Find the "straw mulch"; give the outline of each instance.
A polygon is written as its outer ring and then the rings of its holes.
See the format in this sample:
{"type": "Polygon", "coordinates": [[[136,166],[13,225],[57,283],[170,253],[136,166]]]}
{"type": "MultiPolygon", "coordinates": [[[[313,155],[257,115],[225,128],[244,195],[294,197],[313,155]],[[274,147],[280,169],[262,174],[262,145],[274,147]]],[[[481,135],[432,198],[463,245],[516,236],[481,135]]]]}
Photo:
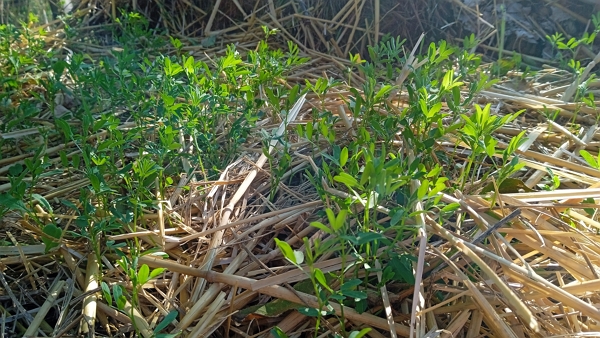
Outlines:
{"type": "MultiPolygon", "coordinates": [[[[536,337],[597,335],[600,330],[600,242],[597,210],[600,197],[600,171],[589,167],[577,156],[580,149],[598,153],[600,142],[597,124],[597,110],[569,101],[575,82],[565,73],[550,67],[533,77],[510,79],[481,93],[479,104],[492,103],[497,114],[527,109],[517,122],[500,129],[495,137],[505,143],[525,129],[528,140],[516,151],[527,170],[518,173],[523,185],[513,192],[497,194],[494,202],[480,191],[485,182],[476,182],[453,195],[441,193],[441,202],[461,204],[452,222],[437,224],[434,213],[423,213],[407,221],[419,230],[417,238],[410,235],[397,244],[399,250],[416,258],[413,267],[417,285],[394,283],[370,290],[368,310],[364,313],[334,305],[336,314],[344,313],[348,330],[371,327],[370,337],[402,336],[433,337],[536,337]],[[527,192],[549,182],[548,167],[560,180],[560,190],[527,192]],[[563,127],[545,117],[544,110],[558,111],[564,121],[577,121],[563,127]]],[[[293,146],[291,166],[279,186],[277,198],[269,200],[270,174],[259,140],[251,137],[238,157],[221,174],[220,179],[209,182],[182,177],[180,184],[195,187],[189,193],[177,188],[156,199],[166,201],[159,212],[149,212],[143,221],[146,229],[103,238],[118,243],[137,237],[149,250],[158,244],[170,258],[140,257],[140,264],[166,268],[166,272],[147,283],[139,296],[141,307],[134,315],[135,324],[145,338],[170,310],[180,312],[168,331],[183,331],[183,337],[215,336],[266,337],[275,324],[292,337],[314,335],[315,321],[286,304],[280,311],[248,308],[258,304],[276,304],[280,300],[315,308],[315,296],[294,288],[308,276],[284,260],[273,239],[283,239],[295,249],[303,250],[302,238],[325,238],[309,222],[319,220],[319,210],[335,204],[321,198],[303,173],[321,170],[300,138],[293,146]]],[[[117,283],[132,287],[123,271],[114,264],[116,257],[107,254],[97,263],[86,241],[66,237],[58,250],[45,254],[40,227],[26,217],[11,212],[1,220],[3,245],[0,249],[0,298],[3,332],[14,332],[19,327],[34,336],[68,337],[86,331],[102,336],[132,336],[132,319],[108,305],[100,296],[97,276],[110,285],[117,283]]],[[[190,2],[180,1],[172,20],[160,23],[175,31],[198,29],[216,33],[218,38],[209,42],[206,37],[190,38],[184,50],[199,57],[219,54],[226,43],[235,42],[240,50],[252,49],[262,36],[260,24],[281,29],[280,38],[297,42],[312,61],[288,80],[302,82],[324,76],[344,79],[348,52],[378,40],[385,14],[366,28],[360,12],[372,4],[366,1],[349,1],[339,9],[322,3],[307,16],[297,7],[302,1],[276,7],[273,1],[241,5],[235,0],[204,10],[190,2]],[[338,40],[322,35],[325,25],[337,28],[338,40]],[[234,17],[235,7],[239,12],[229,27],[225,18],[234,17]],[[330,19],[318,19],[317,11],[330,19]]],[[[47,200],[73,199],[89,182],[76,175],[52,174],[35,190],[47,200]]],[[[311,108],[342,112],[350,93],[340,88],[323,101],[311,94],[299,100],[291,125],[312,121],[311,108]]],[[[63,41],[60,25],[47,38],[48,46],[101,54],[109,49],[81,41],[63,41]]],[[[5,177],[10,166],[32,156],[16,147],[2,149],[0,193],[11,187],[5,177]]],[[[455,162],[463,162],[469,149],[456,140],[437,145],[455,162]]],[[[57,212],[51,217],[38,205],[38,218],[72,229],[75,214],[57,212]]],[[[316,264],[324,271],[339,271],[342,265],[340,257],[328,254],[316,264]]],[[[57,143],[46,146],[47,159],[58,162],[58,151],[77,152],[77,147],[57,143]]],[[[352,136],[352,119],[340,112],[339,139],[352,136]]],[[[340,332],[340,322],[329,316],[319,337],[340,332]]],[[[11,139],[36,138],[38,130],[22,130],[0,135],[11,139]]],[[[324,180],[320,187],[331,196],[354,198],[324,180]]],[[[110,13],[110,5],[101,13],[77,12],[88,24],[110,13]]],[[[270,115],[258,124],[271,131],[278,129],[281,121],[270,115]]],[[[407,98],[401,91],[393,103],[401,108],[407,98]]],[[[387,222],[387,205],[381,205],[379,222],[387,222]]],[[[136,3],[138,9],[167,3],[136,3]]],[[[351,74],[355,84],[363,81],[360,74],[351,74]]],[[[386,16],[404,15],[390,9],[386,16]]],[[[393,239],[397,234],[392,232],[384,234],[393,239]]],[[[146,8],[149,17],[156,13],[146,8]]]]}

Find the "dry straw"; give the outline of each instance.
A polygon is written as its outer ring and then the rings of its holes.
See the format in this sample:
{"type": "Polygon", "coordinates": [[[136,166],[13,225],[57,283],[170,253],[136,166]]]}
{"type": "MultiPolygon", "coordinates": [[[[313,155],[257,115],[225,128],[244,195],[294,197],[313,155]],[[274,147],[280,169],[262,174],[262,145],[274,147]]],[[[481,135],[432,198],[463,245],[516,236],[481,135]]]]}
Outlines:
{"type": "MultiPolygon", "coordinates": [[[[544,75],[556,80],[540,82],[538,78],[522,76],[526,88],[514,91],[511,77],[480,94],[479,103],[493,102],[499,115],[526,108],[526,114],[513,124],[499,129],[495,136],[506,141],[524,130],[528,139],[516,152],[525,168],[518,178],[530,189],[547,180],[549,167],[568,189],[544,192],[493,193],[493,199],[479,193],[478,181],[452,196],[444,195],[441,200],[461,204],[455,219],[473,221],[473,234],[457,231],[457,223],[440,224],[425,213],[409,221],[419,229],[416,239],[397,244],[417,259],[413,267],[417,286],[387,285],[380,288],[381,299],[369,299],[370,309],[360,314],[350,307],[332,304],[335,313],[346,317],[347,330],[372,327],[371,337],[537,337],[588,336],[600,333],[600,252],[597,211],[600,194],[600,172],[580,159],[579,149],[598,153],[597,110],[570,101],[582,78],[574,81],[558,69],[547,68],[544,75]],[[544,112],[550,111],[579,124],[557,125],[544,112]],[[518,208],[520,216],[485,233],[492,225],[518,208]],[[487,235],[482,241],[472,241],[481,232],[487,235]],[[445,267],[430,274],[442,262],[445,267]]],[[[290,285],[307,279],[307,275],[283,260],[272,239],[281,237],[297,249],[303,245],[301,237],[320,237],[308,224],[325,204],[308,182],[289,188],[283,180],[279,187],[285,197],[272,202],[262,195],[269,187],[267,160],[259,144],[248,141],[238,159],[227,168],[216,182],[198,182],[182,174],[178,187],[164,196],[156,192],[161,208],[144,216],[148,229],[125,229],[124,234],[112,236],[106,240],[140,239],[146,248],[158,245],[169,258],[140,257],[140,264],[166,268],[166,272],[143,285],[139,310],[126,305],[134,320],[106,304],[100,295],[99,282],[132,288],[110,254],[97,257],[84,242],[62,239],[58,250],[45,254],[40,242],[43,232],[28,218],[9,213],[0,222],[7,245],[0,247],[0,284],[8,301],[2,301],[3,328],[21,329],[25,336],[67,336],[76,332],[87,334],[100,330],[110,335],[136,327],[144,337],[150,337],[156,324],[172,309],[180,312],[169,328],[188,337],[209,336],[217,331],[224,336],[267,337],[269,328],[278,324],[289,336],[313,335],[314,321],[292,310],[274,317],[235,317],[253,304],[284,300],[303,306],[318,306],[316,296],[296,290],[290,285]],[[186,195],[181,187],[189,184],[207,188],[186,195]],[[62,311],[55,323],[48,320],[52,308],[62,311]]],[[[425,27],[448,9],[464,10],[480,28],[479,37],[491,36],[495,25],[482,20],[478,12],[459,1],[440,2],[440,9],[428,11],[427,1],[292,1],[283,3],[272,1],[191,2],[186,0],[166,2],[132,2],[141,12],[160,15],[159,25],[189,43],[182,50],[204,60],[222,54],[227,43],[235,43],[240,51],[252,49],[263,36],[261,25],[279,29],[281,39],[294,41],[312,62],[292,75],[289,81],[312,81],[323,76],[352,80],[356,85],[365,82],[360,73],[346,74],[349,52],[366,55],[366,45],[379,41],[384,32],[405,34],[414,48],[397,82],[398,90],[390,100],[399,112],[407,100],[402,85],[411,72],[423,65],[415,59],[425,27]],[[213,35],[215,44],[201,46],[213,35]]],[[[348,90],[340,89],[320,99],[311,94],[300,98],[284,123],[267,118],[259,123],[280,136],[288,125],[311,122],[310,107],[326,108],[338,115],[345,132],[338,137],[352,137],[354,122],[348,113],[348,90]]],[[[74,198],[89,182],[82,177],[47,176],[38,192],[49,201],[74,198]]],[[[114,17],[120,3],[84,1],[73,15],[83,23],[73,28],[83,34],[94,27],[105,30],[108,25],[93,26],[107,13],[114,17]],[[91,4],[103,5],[105,12],[93,12],[91,4]]],[[[79,41],[64,41],[63,23],[56,21],[45,24],[47,45],[95,55],[110,54],[112,49],[79,41]]],[[[3,147],[0,174],[5,176],[11,166],[33,156],[15,147],[3,147]]],[[[297,145],[288,175],[317,167],[312,156],[297,145]]],[[[79,151],[75,144],[56,141],[42,150],[52,163],[58,163],[60,150],[71,156],[79,151]]],[[[5,141],[34,138],[55,125],[48,122],[41,127],[0,134],[5,141]]],[[[461,158],[470,150],[457,139],[447,139],[448,143],[435,145],[450,157],[461,158]]],[[[35,216],[50,223],[51,216],[73,229],[74,214],[57,212],[50,216],[39,207],[35,216]]],[[[342,265],[339,257],[325,257],[315,264],[324,271],[340,272],[342,265]]],[[[359,197],[335,189],[323,181],[323,189],[331,195],[365,204],[359,197]]],[[[339,323],[332,316],[323,327],[331,332],[340,331],[339,323]]],[[[88,137],[89,142],[107,136],[104,130],[88,137]]],[[[376,206],[383,219],[390,212],[386,206],[376,206]]],[[[0,193],[11,187],[1,175],[0,193]]],[[[195,151],[184,137],[179,138],[183,148],[195,151]]],[[[134,123],[123,122],[119,129],[133,128],[134,123]]],[[[494,50],[484,40],[479,47],[494,50]]],[[[413,182],[412,190],[419,190],[419,182],[413,182]]],[[[513,73],[513,78],[521,80],[522,73],[513,73]]],[[[586,77],[596,59],[585,70],[586,77]]],[[[597,80],[589,88],[599,87],[597,80]]]]}

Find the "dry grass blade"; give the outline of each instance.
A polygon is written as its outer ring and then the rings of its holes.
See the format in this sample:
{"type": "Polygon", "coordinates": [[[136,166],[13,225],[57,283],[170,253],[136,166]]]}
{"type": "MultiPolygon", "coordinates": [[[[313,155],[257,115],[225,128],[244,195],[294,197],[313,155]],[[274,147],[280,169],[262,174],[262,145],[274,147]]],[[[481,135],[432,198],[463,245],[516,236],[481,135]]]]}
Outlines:
{"type": "MultiPolygon", "coordinates": [[[[422,278],[425,261],[425,253],[427,245],[427,237],[425,217],[423,213],[423,206],[420,202],[416,204],[415,212],[419,214],[417,221],[418,231],[417,235],[419,239],[419,253],[415,271],[415,286],[414,290],[411,314],[411,337],[415,336],[415,335],[420,337],[425,335],[425,318],[421,316],[421,313],[425,307],[424,287],[423,289],[422,278]]],[[[420,189],[421,185],[419,181],[413,180],[411,183],[411,188],[414,194],[420,189]]],[[[409,154],[409,159],[414,160],[414,156],[411,151],[409,154]]]]}
{"type": "Polygon", "coordinates": [[[32,322],[25,332],[24,336],[27,337],[37,336],[37,332],[45,317],[48,312],[54,304],[60,294],[62,290],[65,285],[65,281],[57,281],[54,285],[49,291],[48,296],[46,300],[42,305],[39,310],[32,322]]]}
{"type": "MultiPolygon", "coordinates": [[[[174,262],[148,257],[141,257],[140,261],[153,267],[163,267],[172,271],[176,271],[187,275],[201,277],[213,283],[223,283],[240,288],[251,290],[252,286],[255,280],[239,276],[222,274],[211,271],[201,271],[178,264],[174,262]]],[[[315,296],[298,292],[293,292],[283,287],[276,285],[264,287],[260,289],[261,293],[277,298],[287,300],[299,304],[305,304],[312,307],[319,307],[318,302],[315,296]]],[[[344,307],[343,312],[347,318],[368,325],[384,329],[388,329],[388,324],[386,320],[367,313],[360,314],[353,309],[348,307],[344,307]]],[[[404,337],[409,337],[409,328],[395,323],[394,328],[397,334],[404,337]]],[[[332,302],[332,307],[339,316],[342,312],[342,308],[338,305],[332,302]]]]}
{"type": "Polygon", "coordinates": [[[83,312],[81,326],[81,331],[83,334],[87,334],[95,328],[97,305],[97,296],[96,291],[99,286],[97,278],[100,272],[99,265],[96,254],[93,252],[87,256],[88,261],[87,264],[85,284],[86,286],[85,292],[91,293],[86,296],[83,302],[83,312]]]}

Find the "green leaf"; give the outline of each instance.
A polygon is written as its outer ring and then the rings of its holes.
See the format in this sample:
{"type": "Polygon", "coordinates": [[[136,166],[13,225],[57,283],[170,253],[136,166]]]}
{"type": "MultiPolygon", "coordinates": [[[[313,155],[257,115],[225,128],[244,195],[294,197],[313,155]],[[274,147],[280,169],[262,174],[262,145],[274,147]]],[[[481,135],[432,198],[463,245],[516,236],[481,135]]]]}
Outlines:
{"type": "Polygon", "coordinates": [[[303,263],[304,261],[304,255],[301,251],[295,250],[293,251],[294,255],[294,256],[298,265],[303,263]]]}
{"type": "Polygon", "coordinates": [[[326,278],[324,274],[319,268],[315,268],[313,271],[314,276],[315,278],[319,283],[320,284],[330,292],[334,292],[333,291],[329,286],[327,282],[326,278]]]}
{"type": "Polygon", "coordinates": [[[151,280],[157,276],[163,273],[166,269],[164,268],[157,268],[153,270],[152,271],[149,276],[149,280],[151,280]]]}
{"type": "Polygon", "coordinates": [[[325,210],[328,220],[329,223],[335,231],[335,228],[336,218],[334,212],[330,208],[326,208],[325,210]]]}
{"type": "Polygon", "coordinates": [[[378,101],[385,96],[386,96],[390,93],[393,88],[391,85],[384,85],[378,92],[375,96],[374,99],[374,101],[378,101]]]}
{"type": "Polygon", "coordinates": [[[344,226],[347,215],[347,210],[340,210],[340,211],[335,219],[334,225],[333,223],[332,225],[334,230],[337,231],[338,231],[344,226]]]}
{"type": "Polygon", "coordinates": [[[453,89],[452,87],[453,100],[454,104],[458,107],[461,103],[461,94],[460,89],[459,87],[455,87],[453,89]]]}
{"type": "Polygon", "coordinates": [[[359,301],[365,299],[367,299],[367,295],[365,292],[359,291],[354,291],[350,290],[348,291],[343,291],[342,294],[347,297],[351,298],[355,301],[359,301]]]}
{"type": "Polygon", "coordinates": [[[16,177],[20,175],[23,171],[25,169],[23,165],[19,163],[17,163],[9,167],[8,172],[10,177],[11,176],[16,177]]]}
{"type": "Polygon", "coordinates": [[[325,225],[323,223],[319,222],[311,222],[310,225],[311,226],[319,229],[328,234],[333,234],[333,231],[325,225]]]}
{"type": "Polygon", "coordinates": [[[38,202],[39,202],[43,209],[47,210],[48,212],[48,213],[52,214],[53,212],[53,210],[49,202],[42,196],[38,194],[32,194],[32,198],[38,202]]]}
{"type": "Polygon", "coordinates": [[[51,223],[43,227],[43,233],[48,236],[42,236],[42,240],[45,245],[45,251],[46,253],[56,247],[60,245],[58,241],[62,234],[62,229],[58,228],[56,225],[51,223]]]}
{"type": "Polygon", "coordinates": [[[299,264],[296,258],[294,251],[288,243],[275,238],[275,241],[277,245],[282,253],[284,257],[296,265],[298,265],[299,264]]]}
{"type": "Polygon", "coordinates": [[[344,184],[350,188],[357,187],[358,185],[358,181],[352,176],[344,172],[343,172],[333,178],[336,181],[344,184]]]}
{"type": "Polygon", "coordinates": [[[73,168],[78,169],[80,165],[81,157],[80,158],[79,154],[74,154],[72,157],[73,168]]]}
{"type": "Polygon", "coordinates": [[[432,197],[436,195],[440,192],[447,188],[445,184],[444,183],[449,179],[446,177],[441,177],[436,180],[435,187],[431,190],[429,191],[428,196],[428,197],[432,197]]]}
{"type": "Polygon", "coordinates": [[[385,238],[386,237],[379,233],[371,232],[368,232],[364,233],[359,233],[356,237],[356,242],[358,245],[362,245],[373,241],[385,239],[385,238]]]}
{"type": "Polygon", "coordinates": [[[348,337],[349,338],[361,338],[363,337],[373,329],[369,328],[363,328],[362,330],[358,331],[352,331],[348,337]]]}
{"type": "Polygon", "coordinates": [[[170,41],[174,48],[179,49],[182,47],[182,44],[180,40],[171,36],[170,37],[170,41]]]}
{"type": "Polygon", "coordinates": [[[368,306],[367,300],[365,299],[355,303],[355,310],[360,314],[366,311],[368,306]]]}
{"type": "Polygon", "coordinates": [[[56,61],[52,64],[52,68],[56,76],[61,76],[67,66],[68,65],[66,61],[62,60],[58,60],[60,61],[56,61]]]}
{"type": "Polygon", "coordinates": [[[358,245],[358,241],[356,236],[352,235],[342,235],[338,238],[348,241],[354,245],[358,245]]]}
{"type": "Polygon", "coordinates": [[[125,307],[127,301],[125,296],[123,295],[123,291],[121,286],[119,285],[113,285],[112,292],[113,290],[113,297],[119,310],[123,310],[125,307]]]}
{"type": "Polygon", "coordinates": [[[388,265],[393,269],[394,273],[394,280],[402,281],[414,285],[415,281],[415,278],[413,273],[411,256],[407,255],[402,255],[394,257],[389,261],[388,265]]]}
{"type": "Polygon", "coordinates": [[[340,166],[343,167],[346,163],[348,159],[348,149],[349,148],[345,147],[341,150],[340,157],[340,166]]]}
{"type": "Polygon", "coordinates": [[[7,193],[4,193],[0,194],[0,210],[2,210],[2,208],[6,208],[9,210],[17,210],[23,212],[27,212],[27,209],[24,203],[20,200],[15,198],[9,194],[7,193]]]}
{"type": "Polygon", "coordinates": [[[393,280],[394,274],[394,272],[392,268],[388,266],[384,269],[382,276],[382,281],[380,281],[384,284],[386,284],[392,280],[393,280]]]}
{"type": "Polygon", "coordinates": [[[168,326],[174,320],[175,320],[178,314],[178,310],[171,310],[165,317],[154,329],[154,333],[157,334],[168,326]]]}
{"type": "Polygon", "coordinates": [[[280,328],[276,326],[277,327],[272,328],[270,332],[275,338],[288,338],[288,337],[285,332],[283,332],[280,328]]]}
{"type": "Polygon", "coordinates": [[[310,122],[306,124],[306,138],[309,140],[313,139],[312,138],[314,126],[312,122],[310,122]]]}
{"type": "Polygon", "coordinates": [[[489,157],[493,157],[496,151],[496,146],[497,142],[494,138],[490,137],[488,138],[486,138],[486,145],[485,149],[486,153],[489,157]]]}
{"type": "Polygon", "coordinates": [[[302,314],[306,316],[313,317],[317,317],[321,315],[318,309],[312,308],[303,307],[298,309],[298,311],[302,314]]]}
{"type": "Polygon", "coordinates": [[[460,204],[457,202],[453,202],[455,203],[451,203],[445,206],[440,210],[443,212],[452,212],[457,210],[460,208],[460,204]]]}
{"type": "Polygon", "coordinates": [[[109,306],[112,306],[112,298],[109,287],[107,283],[103,281],[102,283],[101,281],[101,287],[103,296],[109,306]]]}
{"type": "Polygon", "coordinates": [[[427,117],[431,118],[432,117],[440,111],[442,107],[442,103],[439,102],[437,103],[431,107],[428,112],[427,117]]]}
{"type": "Polygon", "coordinates": [[[193,56],[190,56],[185,60],[184,65],[185,69],[188,74],[192,74],[195,72],[194,63],[195,65],[193,56]]]}
{"type": "MultiPolygon", "coordinates": [[[[534,192],[534,190],[527,186],[522,180],[515,178],[506,178],[499,184],[498,188],[498,192],[503,194],[506,193],[518,193],[523,191],[526,192],[534,192]]],[[[495,192],[494,183],[490,183],[482,189],[481,194],[485,194],[489,192],[495,192]]]]}
{"type": "Polygon", "coordinates": [[[149,268],[148,265],[144,264],[140,267],[138,274],[137,275],[137,281],[139,285],[142,285],[148,281],[149,272],[149,268]]]}
{"type": "Polygon", "coordinates": [[[419,188],[417,192],[417,196],[419,200],[422,200],[427,194],[429,187],[429,180],[425,179],[421,182],[421,186],[419,188]]]}
{"type": "Polygon", "coordinates": [[[367,162],[365,165],[362,175],[361,174],[360,186],[364,186],[368,181],[375,170],[372,161],[367,161],[367,162]]]}
{"type": "Polygon", "coordinates": [[[587,163],[592,167],[598,169],[600,167],[598,162],[588,151],[584,150],[580,150],[580,154],[587,163]]]}
{"type": "MultiPolygon", "coordinates": [[[[594,213],[595,215],[596,209],[594,208],[584,208],[583,210],[589,215],[587,216],[593,217],[594,213]]],[[[584,199],[582,202],[582,203],[591,204],[596,204],[594,198],[589,197],[591,198],[584,199]]],[[[554,177],[556,177],[555,175],[554,177]]]]}
{"type": "Polygon", "coordinates": [[[421,99],[420,98],[419,103],[421,110],[425,116],[429,117],[429,109],[427,107],[427,103],[425,99],[421,99]]]}
{"type": "Polygon", "coordinates": [[[390,221],[390,225],[393,226],[394,226],[399,223],[401,219],[405,216],[405,210],[403,209],[397,209],[392,210],[392,213],[390,221]]]}
{"type": "Polygon", "coordinates": [[[66,140],[71,140],[73,135],[70,125],[64,120],[59,118],[58,118],[54,120],[55,122],[62,132],[66,140]]]}
{"type": "Polygon", "coordinates": [[[348,280],[347,280],[341,285],[340,289],[343,291],[348,291],[362,284],[363,281],[357,278],[354,279],[348,280]]]}
{"type": "Polygon", "coordinates": [[[69,162],[67,156],[66,151],[62,150],[59,152],[59,156],[61,160],[61,165],[66,168],[67,167],[69,166],[69,162]]]}

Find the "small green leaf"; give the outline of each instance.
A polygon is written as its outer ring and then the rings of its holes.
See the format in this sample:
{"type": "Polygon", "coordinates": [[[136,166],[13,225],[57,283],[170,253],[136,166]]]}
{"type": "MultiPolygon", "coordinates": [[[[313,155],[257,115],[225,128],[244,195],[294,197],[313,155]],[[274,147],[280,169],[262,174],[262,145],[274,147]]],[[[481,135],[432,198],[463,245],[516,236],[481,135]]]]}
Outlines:
{"type": "Polygon", "coordinates": [[[417,196],[419,200],[422,200],[427,194],[429,187],[429,180],[425,179],[421,182],[421,186],[419,188],[417,192],[417,196]]]}
{"type": "MultiPolygon", "coordinates": [[[[498,193],[518,193],[522,191],[527,192],[534,192],[534,190],[527,186],[522,180],[515,178],[507,178],[501,182],[498,187],[498,193]]],[[[486,193],[495,191],[494,183],[490,183],[484,187],[481,192],[482,194],[486,194],[486,193]]]]}
{"type": "Polygon", "coordinates": [[[393,269],[394,273],[394,280],[403,281],[408,283],[414,286],[415,278],[413,273],[412,262],[411,256],[407,255],[397,256],[392,258],[387,264],[393,269]]]}
{"type": "Polygon", "coordinates": [[[142,285],[148,281],[149,272],[149,268],[148,265],[144,264],[140,267],[138,274],[137,275],[137,281],[139,285],[142,285]]]}
{"type": "Polygon", "coordinates": [[[317,268],[315,268],[313,272],[315,279],[324,287],[330,292],[334,292],[333,291],[329,286],[327,283],[326,277],[325,276],[321,270],[317,268]]]}
{"type": "Polygon", "coordinates": [[[194,63],[195,65],[193,56],[190,56],[185,60],[184,65],[185,69],[188,74],[192,74],[195,72],[194,63]]]}
{"type": "Polygon", "coordinates": [[[363,337],[373,329],[369,328],[363,328],[362,330],[358,331],[352,331],[348,337],[351,338],[361,338],[363,337]]]}
{"type": "Polygon", "coordinates": [[[304,261],[304,255],[301,251],[295,250],[293,251],[294,255],[294,256],[298,265],[303,263],[304,261]]]}
{"type": "Polygon", "coordinates": [[[295,255],[293,250],[289,244],[276,238],[275,237],[275,241],[277,245],[282,253],[284,257],[296,265],[298,265],[298,263],[296,259],[296,255],[295,255]]]}
{"type": "Polygon", "coordinates": [[[157,268],[153,270],[152,271],[149,276],[149,280],[151,280],[157,276],[163,273],[166,269],[164,268],[157,268]]]}
{"type": "Polygon", "coordinates": [[[375,170],[372,161],[368,161],[365,165],[363,172],[361,176],[360,185],[362,186],[366,184],[371,177],[372,174],[375,170]]]}
{"type": "MultiPolygon", "coordinates": [[[[583,210],[591,217],[595,214],[596,210],[595,208],[584,208],[583,210]]],[[[591,204],[596,204],[594,198],[589,197],[591,198],[584,199],[582,202],[582,203],[591,204]]],[[[553,176],[556,177],[558,176],[553,176]]]]}
{"type": "Polygon", "coordinates": [[[496,144],[499,142],[494,139],[495,138],[489,137],[490,138],[486,138],[486,145],[485,149],[486,153],[489,157],[493,157],[496,151],[496,144]]]}
{"type": "Polygon", "coordinates": [[[341,150],[340,157],[340,166],[342,167],[347,163],[348,157],[348,149],[349,148],[345,147],[341,150]]]}
{"type": "Polygon", "coordinates": [[[343,294],[345,296],[351,298],[356,301],[361,301],[359,300],[367,299],[367,295],[365,292],[359,291],[355,291],[349,290],[351,291],[344,291],[343,294]]]}
{"type": "Polygon", "coordinates": [[[103,281],[101,284],[102,292],[104,298],[109,306],[112,306],[112,298],[109,287],[107,283],[103,281]]]}
{"type": "Polygon", "coordinates": [[[400,208],[396,209],[393,209],[391,214],[390,225],[393,226],[397,225],[400,221],[404,217],[406,213],[404,209],[400,208]]]}
{"type": "Polygon", "coordinates": [[[446,177],[441,177],[436,180],[435,187],[431,190],[429,191],[428,196],[428,197],[432,197],[436,195],[440,192],[447,188],[445,184],[444,183],[449,179],[446,177]]]}
{"type": "Polygon", "coordinates": [[[288,338],[288,337],[285,332],[283,332],[280,328],[276,326],[277,327],[272,328],[270,332],[275,338],[288,338]]]}
{"type": "Polygon", "coordinates": [[[74,154],[72,157],[73,168],[75,169],[79,168],[81,160],[81,158],[78,154],[74,154]]]}
{"type": "Polygon", "coordinates": [[[18,176],[23,172],[24,168],[23,164],[17,163],[11,166],[10,166],[8,170],[9,176],[13,176],[14,177],[18,176]]]}
{"type": "Polygon", "coordinates": [[[358,185],[358,181],[352,176],[344,172],[343,172],[333,178],[336,181],[344,184],[350,188],[357,187],[358,185]]]}
{"type": "Polygon", "coordinates": [[[122,287],[119,285],[113,285],[112,292],[113,290],[113,297],[119,310],[123,310],[125,307],[127,301],[125,296],[123,294],[122,287]]]}
{"type": "Polygon", "coordinates": [[[354,279],[348,280],[347,280],[341,285],[340,289],[343,291],[347,291],[351,290],[359,285],[361,285],[363,281],[357,278],[354,279]]]}
{"type": "Polygon", "coordinates": [[[320,314],[319,310],[318,310],[314,308],[309,308],[303,307],[298,309],[298,311],[302,314],[306,316],[313,317],[318,317],[320,314]]]}
{"type": "Polygon", "coordinates": [[[385,268],[382,275],[382,281],[380,281],[384,284],[386,284],[392,280],[394,276],[394,272],[392,268],[388,266],[388,267],[385,268]]]}
{"type": "Polygon", "coordinates": [[[307,139],[311,140],[312,139],[313,131],[314,127],[312,122],[310,122],[306,124],[306,135],[307,139]]]}
{"type": "Polygon", "coordinates": [[[333,231],[325,225],[323,223],[319,222],[311,222],[310,225],[311,226],[319,229],[323,231],[328,234],[333,234],[333,231]]]}
{"type": "Polygon", "coordinates": [[[61,130],[66,140],[71,140],[73,135],[72,131],[69,124],[64,120],[59,118],[55,119],[54,120],[57,125],[61,130]]]}
{"type": "Polygon", "coordinates": [[[174,320],[175,320],[178,314],[178,310],[171,310],[165,317],[154,329],[154,333],[157,334],[168,326],[174,320]]]}
{"type": "Polygon", "coordinates": [[[62,229],[58,228],[56,225],[51,223],[43,227],[43,231],[46,236],[42,236],[42,240],[45,245],[45,252],[47,253],[52,249],[59,246],[59,240],[62,234],[62,229]]]}
{"type": "Polygon", "coordinates": [[[356,242],[358,245],[362,245],[373,241],[380,240],[384,239],[386,237],[382,235],[383,234],[372,232],[368,232],[364,233],[359,233],[359,234],[356,238],[356,242]]]}
{"type": "Polygon", "coordinates": [[[352,235],[341,235],[343,236],[339,236],[339,238],[344,240],[348,241],[354,245],[358,245],[358,241],[356,236],[352,235]]]}
{"type": "Polygon", "coordinates": [[[460,208],[460,204],[457,202],[453,202],[455,203],[451,203],[445,206],[440,210],[443,212],[452,212],[457,210],[460,208]]]}
{"type": "Polygon", "coordinates": [[[38,202],[39,202],[43,209],[48,211],[48,213],[52,214],[53,212],[53,210],[49,202],[42,196],[38,194],[32,194],[32,198],[38,202]]]}
{"type": "Polygon", "coordinates": [[[355,302],[355,309],[359,314],[363,313],[367,310],[368,304],[366,299],[364,299],[358,302],[355,302]]]}
{"type": "Polygon", "coordinates": [[[580,150],[580,154],[589,165],[594,168],[599,169],[599,167],[600,167],[598,162],[588,151],[584,150],[580,150]]]}
{"type": "Polygon", "coordinates": [[[7,193],[4,193],[0,194],[0,210],[2,210],[2,208],[6,208],[9,210],[17,210],[23,212],[27,212],[27,209],[24,203],[20,200],[15,198],[9,194],[7,193]]]}
{"type": "Polygon", "coordinates": [[[338,231],[344,226],[347,215],[347,210],[340,210],[340,211],[335,219],[334,225],[333,223],[332,225],[334,230],[337,231],[338,231]]]}
{"type": "Polygon", "coordinates": [[[329,224],[335,229],[336,218],[334,212],[330,208],[326,208],[325,210],[328,220],[329,224]]]}

